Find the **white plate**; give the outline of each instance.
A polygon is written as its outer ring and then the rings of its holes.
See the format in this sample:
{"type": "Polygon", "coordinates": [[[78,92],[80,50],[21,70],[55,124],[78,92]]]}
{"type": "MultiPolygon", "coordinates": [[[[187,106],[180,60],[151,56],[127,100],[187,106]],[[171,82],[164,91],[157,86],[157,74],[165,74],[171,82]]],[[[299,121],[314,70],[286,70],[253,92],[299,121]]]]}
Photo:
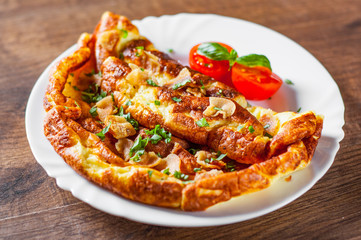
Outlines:
{"type": "MultiPolygon", "coordinates": [[[[43,98],[48,81],[49,66],[41,75],[35,85],[29,98],[26,113],[26,130],[31,149],[36,159],[46,171],[48,175],[55,178],[57,183],[60,188],[71,191],[74,196],[94,207],[110,214],[149,224],[168,226],[182,226],[186,227],[222,225],[247,220],[273,211],[289,203],[300,196],[312,187],[326,172],[332,164],[344,134],[342,128],[344,124],[344,105],[337,85],[324,67],[308,52],[299,45],[288,38],[274,31],[259,25],[242,20],[210,14],[180,14],[172,16],[148,17],[133,23],[139,27],[140,33],[150,39],[158,49],[165,51],[170,48],[175,50],[170,56],[187,65],[189,49],[195,44],[206,41],[218,41],[226,43],[235,48],[240,55],[252,53],[264,54],[270,59],[274,72],[284,79],[291,79],[294,83],[293,87],[284,83],[279,92],[269,100],[252,103],[272,108],[277,111],[297,110],[301,106],[303,111],[312,110],[325,116],[323,133],[311,164],[306,169],[292,174],[292,179],[289,183],[282,179],[278,181],[269,188],[258,192],[235,198],[227,202],[216,205],[203,212],[187,212],[150,206],[125,199],[109,192],[93,184],[73,171],[54,150],[43,134],[43,119],[45,115],[42,104],[43,98]]],[[[73,52],[76,46],[73,46],[58,57],[56,61],[73,52]]]]}

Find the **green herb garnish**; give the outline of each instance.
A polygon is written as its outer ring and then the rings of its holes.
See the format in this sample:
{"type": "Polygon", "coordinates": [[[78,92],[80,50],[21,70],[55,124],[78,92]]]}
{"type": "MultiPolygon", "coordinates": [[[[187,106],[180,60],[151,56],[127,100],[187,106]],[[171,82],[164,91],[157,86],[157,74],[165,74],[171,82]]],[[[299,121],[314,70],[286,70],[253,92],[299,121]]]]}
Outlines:
{"type": "Polygon", "coordinates": [[[89,110],[89,114],[90,113],[92,117],[96,117],[98,115],[97,111],[97,107],[95,106],[94,106],[89,110]]]}
{"type": "Polygon", "coordinates": [[[182,101],[182,99],[175,97],[173,97],[172,100],[176,102],[178,102],[182,101]]]}
{"type": "Polygon", "coordinates": [[[81,95],[82,100],[88,103],[97,102],[101,100],[107,96],[107,92],[100,90],[100,94],[99,91],[98,93],[99,87],[97,84],[91,84],[86,90],[81,92],[82,96],[81,95]]]}
{"type": "Polygon", "coordinates": [[[121,106],[119,110],[118,115],[125,118],[134,128],[136,131],[139,127],[139,123],[136,120],[131,117],[130,113],[125,114],[124,111],[123,106],[121,106]]]}
{"type": "Polygon", "coordinates": [[[232,172],[236,170],[235,168],[235,164],[234,161],[229,161],[231,162],[227,162],[225,167],[227,171],[232,172]]]}
{"type": "Polygon", "coordinates": [[[150,177],[151,179],[152,173],[153,175],[153,170],[148,170],[149,179],[150,177]]]}
{"type": "Polygon", "coordinates": [[[189,150],[188,148],[188,152],[189,152],[193,155],[195,155],[198,150],[199,152],[199,149],[190,148],[189,150]]]}
{"type": "Polygon", "coordinates": [[[153,86],[158,87],[158,86],[153,80],[149,79],[146,80],[146,81],[149,85],[153,86]]]}
{"type": "Polygon", "coordinates": [[[299,107],[297,111],[298,114],[301,110],[301,107],[299,107]]]}
{"type": "Polygon", "coordinates": [[[201,119],[197,121],[196,120],[196,124],[200,127],[208,127],[209,125],[205,118],[203,118],[201,119]]]}
{"type": "Polygon", "coordinates": [[[272,71],[268,58],[263,55],[254,54],[250,54],[245,56],[238,57],[236,52],[233,48],[230,52],[224,47],[218,43],[210,42],[206,42],[208,43],[202,43],[198,48],[197,53],[198,53],[205,56],[210,59],[219,61],[224,60],[228,60],[231,68],[236,62],[240,64],[252,67],[255,66],[263,66],[268,68],[272,71]]]}
{"type": "Polygon", "coordinates": [[[155,99],[154,104],[159,106],[161,102],[158,100],[156,100],[155,99]]]}
{"type": "Polygon", "coordinates": [[[268,129],[270,126],[271,125],[267,124],[264,126],[264,129],[268,129]]]}
{"type": "Polygon", "coordinates": [[[81,90],[76,86],[72,86],[74,90],[79,91],[81,90]]]}
{"type": "Polygon", "coordinates": [[[122,38],[127,38],[128,34],[128,31],[123,29],[120,29],[121,35],[122,33],[122,38]]]}
{"type": "Polygon", "coordinates": [[[216,107],[212,108],[218,111],[222,111],[223,109],[216,107]]]}
{"type": "Polygon", "coordinates": [[[150,139],[152,144],[157,144],[160,140],[165,139],[165,143],[169,143],[171,140],[172,133],[166,131],[164,128],[160,128],[160,125],[156,125],[154,129],[150,130],[145,130],[146,134],[148,135],[152,135],[152,137],[150,139]]]}
{"type": "Polygon", "coordinates": [[[201,171],[201,168],[194,168],[193,171],[196,172],[201,171]]]}
{"type": "Polygon", "coordinates": [[[148,137],[144,139],[140,136],[136,139],[136,140],[133,145],[130,149],[129,156],[132,156],[134,153],[134,156],[129,159],[135,162],[139,162],[140,160],[140,156],[142,156],[145,152],[145,148],[147,145],[149,141],[149,139],[148,137]]]}
{"type": "Polygon", "coordinates": [[[103,128],[101,132],[95,134],[102,140],[106,139],[105,138],[105,134],[108,132],[111,125],[111,121],[108,126],[107,125],[104,129],[103,128]]]}
{"type": "Polygon", "coordinates": [[[172,88],[174,90],[175,90],[184,86],[188,83],[191,82],[191,79],[187,79],[183,81],[174,85],[172,88]]]}
{"type": "Polygon", "coordinates": [[[167,50],[169,53],[173,53],[175,51],[173,49],[169,49],[167,50]]]}
{"type": "Polygon", "coordinates": [[[174,175],[174,177],[179,179],[186,180],[190,177],[189,176],[178,171],[175,171],[173,175],[174,175]]]}
{"type": "Polygon", "coordinates": [[[167,168],[162,171],[162,172],[167,175],[171,174],[170,173],[169,168],[167,168]]]}
{"type": "Polygon", "coordinates": [[[255,131],[255,130],[252,125],[248,127],[249,132],[252,133],[255,131]]]}
{"type": "Polygon", "coordinates": [[[88,77],[93,77],[91,76],[95,75],[95,71],[93,68],[90,73],[85,73],[84,75],[88,77]]]}
{"type": "Polygon", "coordinates": [[[289,85],[294,85],[294,84],[291,80],[287,79],[285,79],[285,83],[289,85]]]}
{"type": "Polygon", "coordinates": [[[200,80],[201,85],[202,85],[201,89],[204,89],[205,88],[204,84],[202,80],[200,80]]]}

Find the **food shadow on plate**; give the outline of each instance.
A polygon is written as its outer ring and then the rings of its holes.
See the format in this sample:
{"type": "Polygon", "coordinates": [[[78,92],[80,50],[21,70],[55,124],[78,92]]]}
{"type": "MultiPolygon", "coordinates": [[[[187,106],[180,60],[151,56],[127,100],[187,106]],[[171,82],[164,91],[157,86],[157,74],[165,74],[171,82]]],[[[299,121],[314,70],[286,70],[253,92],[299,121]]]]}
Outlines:
{"type": "Polygon", "coordinates": [[[297,95],[295,88],[284,83],[278,91],[278,92],[269,99],[261,101],[249,101],[251,105],[256,106],[260,106],[265,108],[269,108],[277,112],[289,111],[293,111],[296,112],[299,108],[299,104],[296,97],[297,95]]]}

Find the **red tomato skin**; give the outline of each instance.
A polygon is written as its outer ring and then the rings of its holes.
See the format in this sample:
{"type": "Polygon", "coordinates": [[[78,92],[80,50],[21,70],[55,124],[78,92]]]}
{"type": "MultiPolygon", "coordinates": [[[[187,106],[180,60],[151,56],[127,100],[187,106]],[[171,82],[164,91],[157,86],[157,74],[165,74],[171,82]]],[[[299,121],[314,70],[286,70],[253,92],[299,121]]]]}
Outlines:
{"type": "Polygon", "coordinates": [[[243,94],[248,100],[263,100],[267,99],[275,94],[281,86],[283,82],[282,79],[275,74],[267,68],[263,67],[249,67],[236,63],[232,68],[232,80],[233,84],[237,90],[243,94]]]}
{"type": "MultiPolygon", "coordinates": [[[[231,73],[229,65],[229,61],[225,60],[221,61],[212,60],[203,55],[197,53],[198,48],[200,44],[196,44],[190,51],[189,56],[189,63],[191,68],[197,71],[214,78],[216,80],[226,84],[234,88],[231,78],[231,73]]],[[[233,49],[231,47],[225,44],[221,43],[218,44],[220,44],[226,48],[229,52],[233,49]]]]}

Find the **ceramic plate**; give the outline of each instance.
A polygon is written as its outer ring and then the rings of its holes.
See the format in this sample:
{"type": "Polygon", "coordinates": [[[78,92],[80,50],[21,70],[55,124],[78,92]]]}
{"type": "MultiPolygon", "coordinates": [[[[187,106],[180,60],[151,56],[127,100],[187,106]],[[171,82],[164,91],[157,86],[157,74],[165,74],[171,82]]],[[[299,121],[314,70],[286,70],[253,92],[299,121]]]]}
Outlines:
{"type": "Polygon", "coordinates": [[[169,55],[186,65],[188,61],[188,53],[192,46],[198,43],[206,41],[218,41],[226,43],[236,49],[239,55],[244,55],[252,53],[264,54],[270,59],[274,72],[284,79],[290,79],[295,85],[284,84],[271,100],[252,102],[253,104],[271,108],[276,111],[295,111],[300,108],[304,111],[312,110],[325,116],[323,133],[311,163],[307,168],[292,174],[292,178],[290,182],[280,179],[267,189],[254,193],[238,197],[210,208],[203,212],[184,212],[177,210],[155,207],[128,200],[111,193],[91,183],[71,169],[54,150],[43,134],[43,121],[45,114],[42,104],[43,98],[48,81],[49,68],[52,64],[75,50],[75,45],[63,53],[42,73],[35,85],[29,98],[26,113],[26,130],[31,149],[36,159],[42,166],[50,177],[54,177],[59,187],[72,192],[74,196],[94,207],[110,214],[127,218],[136,221],[150,224],[166,226],[181,226],[185,227],[221,225],[243,221],[269,213],[289,203],[299,197],[313,186],[326,172],[332,164],[344,134],[342,128],[344,121],[344,105],[338,87],[326,69],[308,52],[298,44],[286,37],[274,31],[259,25],[239,19],[207,14],[180,14],[171,16],[150,17],[132,22],[139,27],[140,33],[148,38],[160,51],[175,50],[169,55]]]}

